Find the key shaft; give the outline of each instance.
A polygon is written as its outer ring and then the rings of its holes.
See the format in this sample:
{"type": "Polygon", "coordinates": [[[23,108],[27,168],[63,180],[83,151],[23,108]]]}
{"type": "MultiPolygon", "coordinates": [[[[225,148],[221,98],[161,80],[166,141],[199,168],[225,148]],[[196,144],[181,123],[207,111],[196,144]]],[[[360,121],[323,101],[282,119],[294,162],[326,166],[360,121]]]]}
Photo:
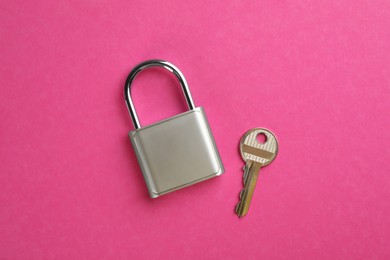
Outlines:
{"type": "Polygon", "coordinates": [[[248,160],[246,164],[244,176],[244,189],[241,191],[240,196],[240,201],[236,208],[236,213],[239,217],[243,217],[244,216],[248,213],[250,205],[256,185],[260,170],[261,166],[263,165],[258,162],[248,160]]]}

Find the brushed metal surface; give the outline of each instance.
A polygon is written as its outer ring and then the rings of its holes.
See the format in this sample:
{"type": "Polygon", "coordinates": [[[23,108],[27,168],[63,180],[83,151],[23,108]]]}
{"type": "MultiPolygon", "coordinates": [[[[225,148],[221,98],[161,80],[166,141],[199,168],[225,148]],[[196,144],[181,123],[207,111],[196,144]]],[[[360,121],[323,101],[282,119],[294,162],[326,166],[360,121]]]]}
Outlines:
{"type": "Polygon", "coordinates": [[[223,165],[208,123],[206,116],[202,107],[199,107],[176,116],[130,132],[129,135],[135,151],[149,191],[150,196],[153,198],[193,184],[222,174],[224,171],[223,165]]]}

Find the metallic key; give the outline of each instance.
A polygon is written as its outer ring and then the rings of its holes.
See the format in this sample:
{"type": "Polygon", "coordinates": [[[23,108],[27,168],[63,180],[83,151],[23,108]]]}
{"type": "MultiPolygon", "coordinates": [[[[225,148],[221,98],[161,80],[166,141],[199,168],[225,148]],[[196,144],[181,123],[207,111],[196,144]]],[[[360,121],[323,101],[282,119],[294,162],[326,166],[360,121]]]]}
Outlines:
{"type": "Polygon", "coordinates": [[[241,155],[246,164],[243,169],[244,173],[243,179],[244,187],[240,194],[240,200],[236,207],[235,211],[238,216],[241,217],[245,216],[248,212],[249,208],[260,170],[260,168],[266,166],[274,160],[278,151],[278,145],[277,140],[273,133],[266,129],[262,128],[254,128],[245,133],[240,142],[240,149],[241,155]],[[263,134],[266,138],[264,143],[258,142],[257,136],[263,134]]]}

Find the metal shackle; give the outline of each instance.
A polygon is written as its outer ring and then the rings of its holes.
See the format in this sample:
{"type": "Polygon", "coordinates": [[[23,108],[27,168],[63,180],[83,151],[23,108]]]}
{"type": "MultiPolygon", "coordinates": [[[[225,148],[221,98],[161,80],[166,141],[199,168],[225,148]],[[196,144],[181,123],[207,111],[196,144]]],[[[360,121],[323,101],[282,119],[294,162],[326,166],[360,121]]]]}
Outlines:
{"type": "Polygon", "coordinates": [[[139,129],[141,127],[131,95],[131,85],[133,81],[138,74],[140,72],[144,69],[151,67],[156,67],[154,66],[162,67],[173,73],[179,81],[188,106],[189,110],[194,110],[195,106],[190,93],[189,88],[184,76],[180,70],[175,66],[171,63],[163,60],[149,60],[139,64],[135,67],[133,69],[129,74],[126,80],[124,91],[125,100],[135,129],[139,129]]]}

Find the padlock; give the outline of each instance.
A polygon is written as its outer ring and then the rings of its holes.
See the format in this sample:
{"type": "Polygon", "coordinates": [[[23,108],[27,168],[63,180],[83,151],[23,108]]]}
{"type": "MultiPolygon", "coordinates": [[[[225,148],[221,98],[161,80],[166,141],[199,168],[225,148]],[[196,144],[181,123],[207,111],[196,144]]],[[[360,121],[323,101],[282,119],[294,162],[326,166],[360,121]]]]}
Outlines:
{"type": "Polygon", "coordinates": [[[149,191],[150,197],[155,198],[159,196],[220,175],[225,171],[203,108],[201,107],[195,107],[186,81],[180,70],[175,66],[167,61],[159,60],[150,60],[137,65],[130,73],[127,78],[124,89],[125,99],[135,130],[128,133],[149,191]],[[159,66],[164,68],[173,73],[179,81],[183,91],[189,110],[175,116],[155,123],[147,126],[141,127],[131,96],[131,85],[138,73],[146,68],[159,66]]]}

